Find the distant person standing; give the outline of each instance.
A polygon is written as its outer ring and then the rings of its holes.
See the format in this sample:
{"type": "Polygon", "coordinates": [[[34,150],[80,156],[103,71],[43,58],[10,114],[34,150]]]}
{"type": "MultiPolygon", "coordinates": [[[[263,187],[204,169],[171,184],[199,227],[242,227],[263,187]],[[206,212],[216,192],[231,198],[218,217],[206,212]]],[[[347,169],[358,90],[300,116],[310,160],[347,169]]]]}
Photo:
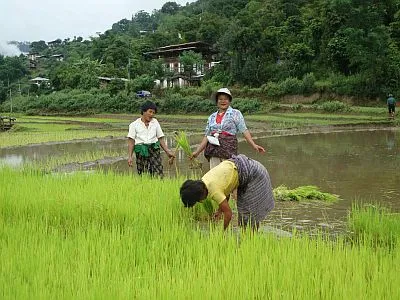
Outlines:
{"type": "Polygon", "coordinates": [[[150,101],[146,101],[141,108],[141,117],[136,120],[129,125],[128,140],[128,166],[132,168],[133,162],[133,154],[135,151],[137,171],[140,176],[144,172],[148,172],[151,176],[155,175],[163,176],[163,169],[160,150],[160,146],[165,151],[169,158],[175,158],[175,155],[168,148],[164,140],[164,134],[158,121],[154,117],[157,111],[156,105],[150,101]]]}
{"type": "Polygon", "coordinates": [[[394,98],[392,94],[389,94],[387,100],[387,104],[388,108],[389,118],[394,118],[395,116],[396,99],[394,98]]]}

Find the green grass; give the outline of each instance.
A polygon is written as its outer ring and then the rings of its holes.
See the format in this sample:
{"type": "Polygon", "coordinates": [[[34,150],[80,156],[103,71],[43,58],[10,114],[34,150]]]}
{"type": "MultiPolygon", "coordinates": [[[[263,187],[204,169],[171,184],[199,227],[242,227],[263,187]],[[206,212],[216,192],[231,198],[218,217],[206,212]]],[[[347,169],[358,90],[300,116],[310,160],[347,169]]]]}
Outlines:
{"type": "Polygon", "coordinates": [[[111,136],[116,137],[124,137],[127,133],[121,129],[126,129],[127,132],[128,122],[127,121],[124,127],[113,126],[106,122],[99,122],[99,119],[86,119],[76,118],[44,117],[30,117],[20,116],[12,129],[6,132],[0,132],[0,147],[5,147],[50,142],[57,142],[69,140],[95,138],[102,138],[111,136]]]}
{"type": "Polygon", "coordinates": [[[354,204],[348,219],[349,227],[352,233],[351,238],[356,241],[370,243],[375,246],[383,246],[392,248],[398,246],[400,241],[400,213],[393,213],[389,210],[376,204],[372,205],[373,204],[366,205],[354,204]]]}
{"type": "Polygon", "coordinates": [[[112,136],[115,137],[123,137],[125,136],[122,132],[118,131],[104,131],[84,130],[74,131],[70,130],[66,131],[57,131],[55,128],[54,131],[50,132],[51,131],[19,132],[15,133],[11,132],[0,133],[0,147],[7,147],[41,143],[50,142],[59,142],[63,141],[84,139],[93,138],[103,138],[112,136]]]}
{"type": "MultiPolygon", "coordinates": [[[[223,233],[221,223],[208,225],[207,230],[201,229],[193,217],[193,210],[183,208],[178,193],[182,178],[160,180],[137,176],[106,173],[47,174],[30,169],[18,171],[5,168],[0,170],[0,258],[0,288],[2,299],[109,298],[144,299],[368,299],[400,299],[400,280],[396,266],[400,265],[400,252],[396,243],[391,252],[385,248],[376,248],[369,243],[349,244],[344,237],[331,242],[321,237],[296,236],[290,239],[278,239],[273,235],[243,233],[238,240],[237,233],[230,231],[223,233]]],[[[382,217],[379,222],[387,222],[382,217]]]]}

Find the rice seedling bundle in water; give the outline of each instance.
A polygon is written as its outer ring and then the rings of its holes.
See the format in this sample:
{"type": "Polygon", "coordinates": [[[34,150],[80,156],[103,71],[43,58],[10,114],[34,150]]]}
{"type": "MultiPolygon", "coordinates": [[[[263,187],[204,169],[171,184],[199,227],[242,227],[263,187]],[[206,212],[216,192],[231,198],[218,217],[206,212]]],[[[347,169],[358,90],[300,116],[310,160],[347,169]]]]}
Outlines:
{"type": "Polygon", "coordinates": [[[338,195],[322,192],[321,192],[318,187],[314,186],[301,186],[294,189],[290,189],[284,185],[280,185],[280,186],[274,189],[274,196],[277,201],[298,201],[313,200],[317,200],[329,202],[334,202],[340,199],[338,195]]]}
{"type": "MultiPolygon", "coordinates": [[[[176,133],[175,134],[175,139],[177,143],[177,149],[181,148],[188,158],[190,158],[192,154],[192,152],[189,140],[185,132],[181,131],[180,131],[176,133]]],[[[197,169],[201,169],[202,168],[202,164],[199,160],[195,158],[191,158],[190,161],[191,168],[197,169]]]]}

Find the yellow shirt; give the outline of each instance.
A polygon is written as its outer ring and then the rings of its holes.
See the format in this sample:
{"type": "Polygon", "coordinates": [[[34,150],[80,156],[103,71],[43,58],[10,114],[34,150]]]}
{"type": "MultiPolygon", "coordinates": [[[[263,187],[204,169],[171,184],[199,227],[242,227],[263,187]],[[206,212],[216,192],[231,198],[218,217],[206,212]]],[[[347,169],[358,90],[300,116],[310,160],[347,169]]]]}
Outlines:
{"type": "Polygon", "coordinates": [[[219,204],[223,202],[233,190],[238,188],[239,183],[237,167],[233,162],[226,160],[215,167],[211,169],[202,177],[202,180],[205,184],[207,188],[208,192],[208,196],[219,204]]]}

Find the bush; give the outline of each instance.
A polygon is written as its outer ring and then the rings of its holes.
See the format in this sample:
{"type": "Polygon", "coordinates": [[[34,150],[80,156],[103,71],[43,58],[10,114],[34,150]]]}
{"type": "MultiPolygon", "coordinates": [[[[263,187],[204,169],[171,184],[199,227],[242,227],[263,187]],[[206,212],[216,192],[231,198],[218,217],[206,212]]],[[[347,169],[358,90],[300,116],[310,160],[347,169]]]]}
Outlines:
{"type": "Polygon", "coordinates": [[[314,92],[315,90],[315,86],[314,86],[316,81],[315,77],[313,73],[308,73],[304,75],[302,80],[303,90],[303,94],[309,94],[314,92]]]}
{"type": "Polygon", "coordinates": [[[215,110],[215,103],[209,99],[205,99],[202,97],[197,95],[189,96],[183,96],[177,93],[173,93],[175,94],[166,95],[164,99],[160,101],[160,108],[163,112],[168,113],[180,112],[187,113],[208,113],[215,110]]]}
{"type": "Polygon", "coordinates": [[[342,102],[338,101],[329,101],[322,103],[319,107],[319,109],[323,110],[323,111],[331,113],[336,112],[345,112],[350,110],[350,107],[346,104],[342,102]]]}
{"type": "Polygon", "coordinates": [[[281,90],[282,90],[284,94],[294,95],[298,95],[303,93],[303,82],[300,80],[296,78],[293,77],[289,77],[284,80],[284,81],[279,83],[280,87],[281,85],[281,90]]]}
{"type": "Polygon", "coordinates": [[[241,111],[243,113],[249,113],[256,112],[260,110],[261,104],[257,99],[237,98],[235,98],[232,103],[232,106],[237,109],[241,111]]]}
{"type": "Polygon", "coordinates": [[[284,94],[284,92],[281,85],[277,83],[273,82],[268,82],[264,89],[268,97],[273,97],[271,98],[283,96],[284,94]]]}

